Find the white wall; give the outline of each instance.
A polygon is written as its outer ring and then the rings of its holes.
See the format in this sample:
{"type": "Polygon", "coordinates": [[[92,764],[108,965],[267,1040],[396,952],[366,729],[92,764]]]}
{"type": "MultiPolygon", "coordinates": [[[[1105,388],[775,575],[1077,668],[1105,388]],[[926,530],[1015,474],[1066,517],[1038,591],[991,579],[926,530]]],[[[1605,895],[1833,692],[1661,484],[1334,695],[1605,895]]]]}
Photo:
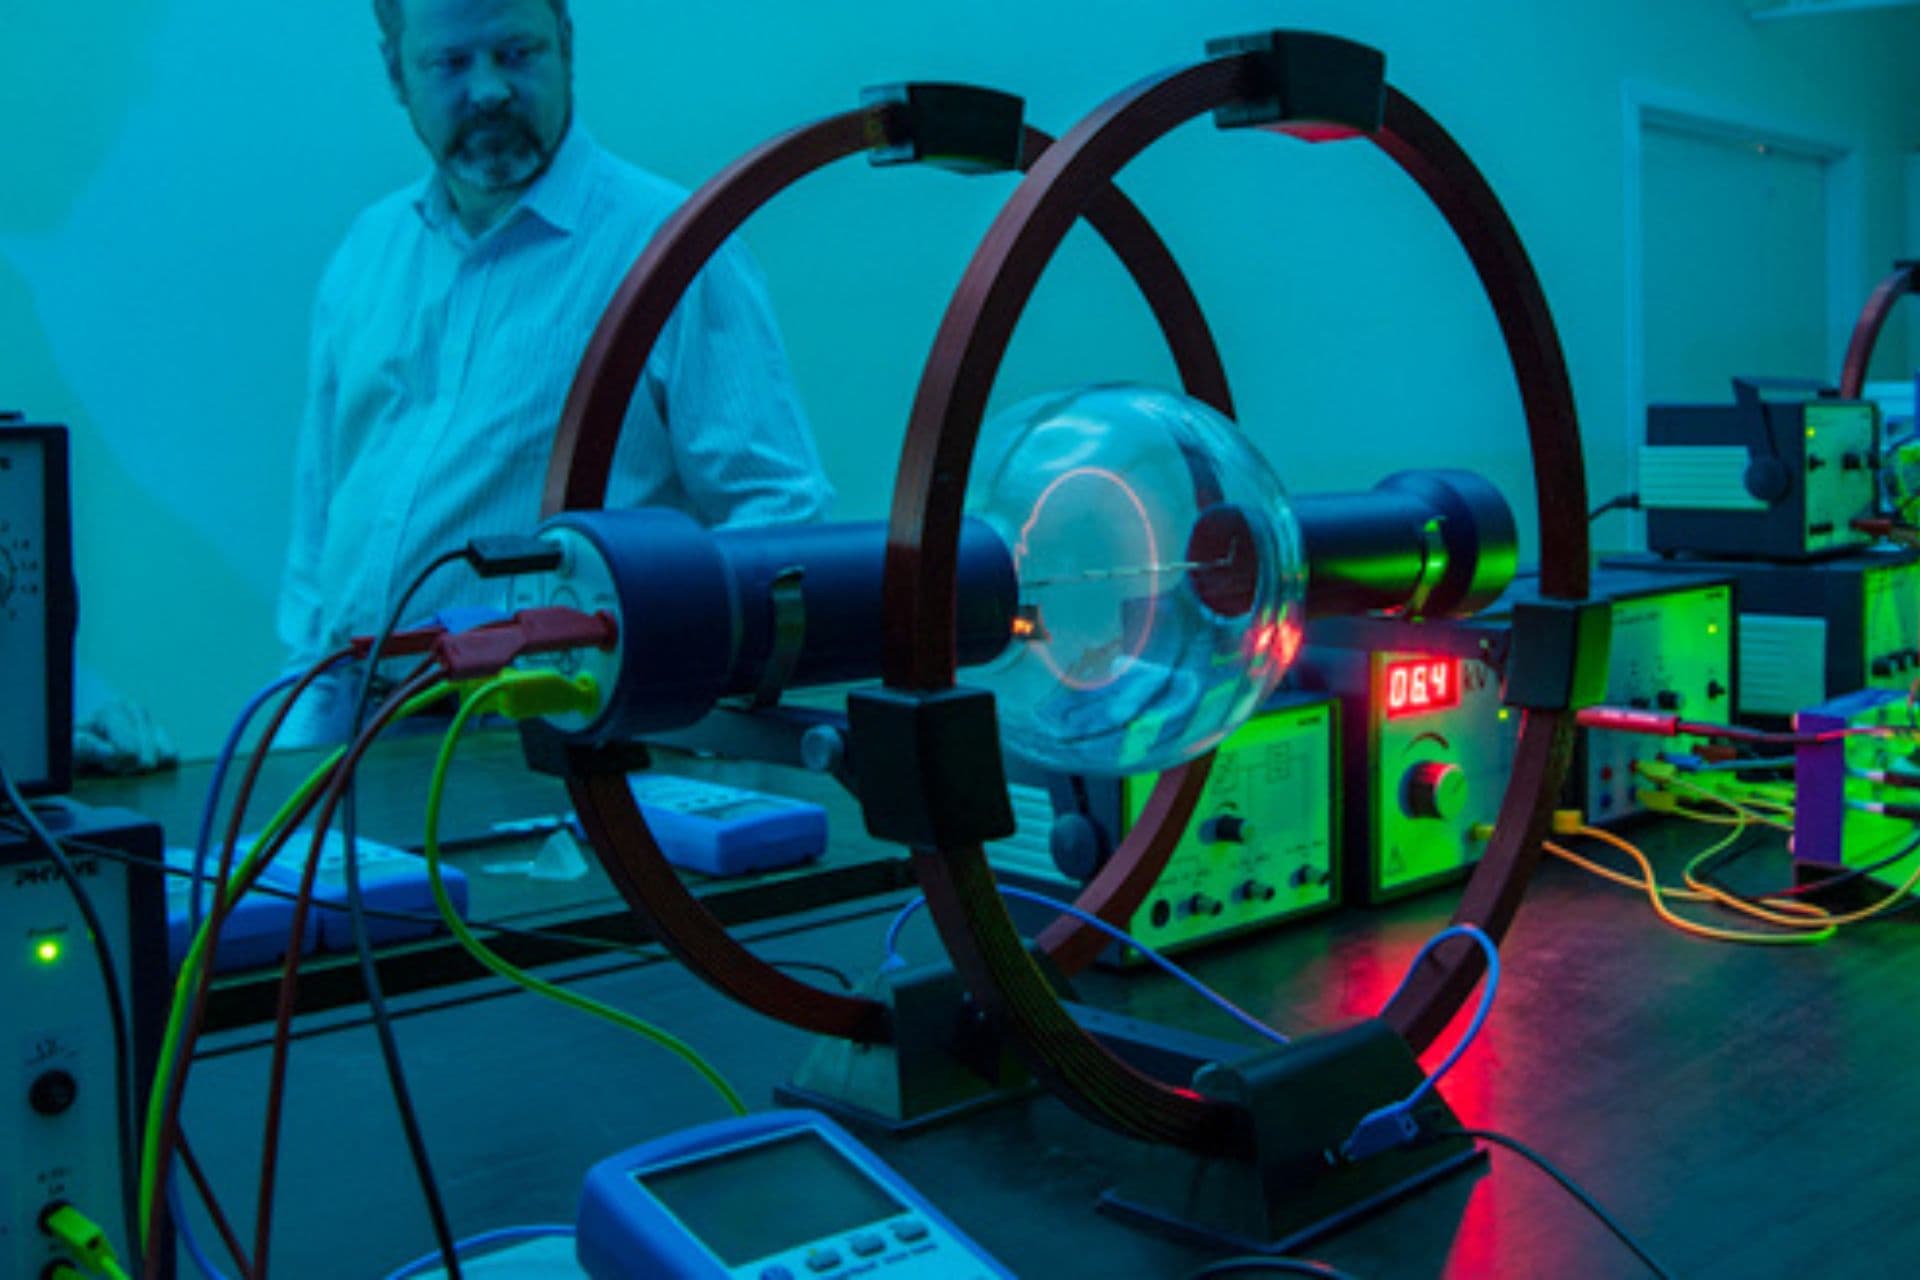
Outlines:
{"type": "MultiPolygon", "coordinates": [[[[308,301],[325,256],[359,206],[418,174],[423,160],[379,73],[368,5],[349,0],[263,6],[250,0],[6,0],[0,98],[0,400],[75,426],[84,660],[108,690],[149,703],[192,752],[205,753],[244,694],[278,667],[271,629],[308,301]]],[[[1859,148],[1864,199],[1859,296],[1912,241],[1903,194],[1908,153],[1920,140],[1910,81],[1920,15],[1885,12],[1749,25],[1739,0],[1628,0],[1568,7],[1527,0],[1379,0],[1367,6],[1220,0],[886,6],[849,0],[682,5],[575,0],[581,115],[611,147],[689,185],[776,130],[853,105],[861,85],[905,78],[973,80],[1026,93],[1034,122],[1059,130],[1135,77],[1197,57],[1206,37],[1279,25],[1318,26],[1383,46],[1393,80],[1441,119],[1485,169],[1527,242],[1557,313],[1588,435],[1591,490],[1602,497],[1626,488],[1624,98],[1627,83],[1697,96],[1859,148]]],[[[1531,518],[1519,416],[1495,331],[1463,257],[1414,189],[1366,145],[1311,147],[1194,124],[1143,157],[1124,179],[1186,264],[1218,333],[1247,426],[1295,488],[1360,487],[1395,465],[1441,463],[1485,469],[1531,518]]],[[[853,162],[798,189],[747,228],[780,308],[800,382],[847,517],[882,515],[914,378],[950,287],[1010,182],[866,168],[853,162]]],[[[1116,267],[1076,236],[1022,328],[1001,397],[1096,377],[1167,378],[1169,365],[1116,267]]],[[[1882,350],[1906,351],[1905,317],[1882,350]]]]}

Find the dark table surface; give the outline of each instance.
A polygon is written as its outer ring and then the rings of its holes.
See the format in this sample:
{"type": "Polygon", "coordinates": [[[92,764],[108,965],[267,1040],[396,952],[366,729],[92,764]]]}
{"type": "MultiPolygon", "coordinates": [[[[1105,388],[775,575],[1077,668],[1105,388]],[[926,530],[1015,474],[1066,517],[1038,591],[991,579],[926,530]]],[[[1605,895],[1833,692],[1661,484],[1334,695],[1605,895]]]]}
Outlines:
{"type": "MultiPolygon", "coordinates": [[[[1656,923],[1643,897],[1549,861],[1504,946],[1505,980],[1484,1034],[1442,1089],[1465,1123],[1512,1134],[1560,1162],[1682,1277],[1899,1276],[1915,1273],[1920,1221],[1909,1209],[1911,1134],[1920,1122],[1920,1094],[1904,1078],[1920,1049],[1910,993],[1920,949],[1909,915],[1855,928],[1820,948],[1759,948],[1694,941],[1656,923]]],[[[490,980],[407,994],[398,1031],[457,1234],[572,1218],[582,1174],[593,1161],[640,1141],[723,1113],[717,1097],[686,1067],[636,1037],[490,980]]],[[[1160,1238],[1095,1213],[1096,1197],[1142,1150],[1094,1129],[1053,1100],[1032,1098],[905,1140],[872,1139],[874,1148],[1022,1277],[1177,1276],[1223,1254],[1160,1238]]],[[[292,1065],[274,1248],[276,1276],[379,1276],[432,1244],[370,1032],[359,1011],[345,1006],[303,1017],[292,1065]]],[[[1545,1176],[1498,1148],[1489,1160],[1304,1251],[1362,1277],[1601,1277],[1645,1274],[1630,1255],[1545,1176]]],[[[1444,923],[1454,897],[1448,890],[1382,908],[1336,913],[1182,959],[1223,993],[1287,1031],[1375,1013],[1421,942],[1444,923]]],[[[808,1049],[806,1036],[743,1011],[664,960],[628,955],[550,965],[543,973],[654,1021],[696,1045],[758,1106],[808,1049]]],[[[267,1052],[260,1028],[240,1026],[214,1035],[194,1068],[186,1123],[235,1216],[251,1220],[267,1052]]],[[[898,891],[742,927],[764,954],[870,971],[898,891]]],[[[1156,973],[1093,974],[1081,986],[1090,1003],[1244,1043],[1249,1035],[1156,973]]],[[[1642,833],[1666,873],[1716,833],[1662,827],[1642,833]]],[[[1737,868],[1754,885],[1784,882],[1789,868],[1775,841],[1737,868]]],[[[938,952],[923,916],[904,935],[911,956],[938,952]]]]}

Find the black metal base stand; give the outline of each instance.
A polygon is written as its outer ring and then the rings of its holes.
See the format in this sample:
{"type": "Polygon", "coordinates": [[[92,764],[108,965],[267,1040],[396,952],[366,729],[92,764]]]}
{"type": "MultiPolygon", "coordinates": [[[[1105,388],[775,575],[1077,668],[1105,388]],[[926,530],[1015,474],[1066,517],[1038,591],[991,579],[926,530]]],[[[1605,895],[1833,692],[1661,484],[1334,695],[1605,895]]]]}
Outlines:
{"type": "Polygon", "coordinates": [[[1034,1081],[1006,1043],[980,1016],[957,975],[946,965],[930,965],[877,974],[868,993],[889,1006],[893,1033],[890,1042],[865,1044],[825,1037],[816,1042],[791,1083],[774,1090],[779,1102],[819,1109],[862,1129],[903,1136],[1034,1090],[1034,1081]]]}
{"type": "MultiPolygon", "coordinates": [[[[1411,1094],[1425,1078],[1406,1043],[1382,1022],[1367,1021],[1224,1066],[1207,1067],[1194,1076],[1195,1089],[1245,1105],[1254,1123],[1255,1156],[1247,1160],[1211,1159],[1157,1147],[1146,1151],[1133,1175],[1103,1196],[1102,1210],[1164,1230],[1246,1253],[1281,1252],[1342,1227],[1400,1197],[1485,1158],[1469,1138],[1443,1136],[1350,1161],[1339,1152],[1363,1116],[1411,1094]]],[[[1436,1091],[1430,1091],[1414,1111],[1424,1133],[1458,1127],[1458,1121],[1436,1091]]]]}

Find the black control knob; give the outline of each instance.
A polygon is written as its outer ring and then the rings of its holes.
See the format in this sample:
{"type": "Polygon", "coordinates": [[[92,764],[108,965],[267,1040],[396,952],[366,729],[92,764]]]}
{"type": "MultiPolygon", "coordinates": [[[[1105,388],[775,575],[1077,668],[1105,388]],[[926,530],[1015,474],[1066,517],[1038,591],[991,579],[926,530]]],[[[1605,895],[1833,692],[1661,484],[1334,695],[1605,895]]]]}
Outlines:
{"type": "Polygon", "coordinates": [[[1467,781],[1465,773],[1457,764],[1431,760],[1415,763],[1403,776],[1401,801],[1408,817],[1418,818],[1451,819],[1459,815],[1467,801],[1467,781]]]}
{"type": "Polygon", "coordinates": [[[1677,691],[1669,690],[1661,690],[1656,695],[1656,705],[1663,710],[1677,710],[1681,705],[1681,696],[1677,691]]]}
{"type": "Polygon", "coordinates": [[[1240,883],[1235,889],[1232,896],[1236,902],[1270,902],[1276,895],[1275,889],[1258,881],[1249,879],[1240,883]]]}
{"type": "Polygon", "coordinates": [[[1224,813],[1204,820],[1200,827],[1199,834],[1201,841],[1209,843],[1247,843],[1251,838],[1251,829],[1246,820],[1238,814],[1224,813]]]}
{"type": "Polygon", "coordinates": [[[1219,901],[1204,894],[1193,894],[1185,903],[1187,914],[1197,916],[1216,916],[1222,913],[1223,907],[1219,901]]]}
{"type": "Polygon", "coordinates": [[[72,1074],[63,1069],[56,1068],[42,1073],[31,1082],[27,1099],[33,1111],[42,1116],[51,1117],[59,1115],[71,1108],[78,1095],[78,1082],[72,1074]]]}

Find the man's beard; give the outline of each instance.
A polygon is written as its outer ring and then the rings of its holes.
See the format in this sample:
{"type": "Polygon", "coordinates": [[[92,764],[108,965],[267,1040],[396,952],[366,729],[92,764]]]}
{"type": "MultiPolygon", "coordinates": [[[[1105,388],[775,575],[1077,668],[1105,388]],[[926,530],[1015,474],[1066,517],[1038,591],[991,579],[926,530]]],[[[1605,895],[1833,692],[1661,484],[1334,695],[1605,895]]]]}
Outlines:
{"type": "Polygon", "coordinates": [[[465,121],[445,153],[445,166],[450,176],[470,188],[492,194],[517,191],[530,184],[541,173],[550,158],[530,125],[518,116],[502,114],[465,121]]]}

